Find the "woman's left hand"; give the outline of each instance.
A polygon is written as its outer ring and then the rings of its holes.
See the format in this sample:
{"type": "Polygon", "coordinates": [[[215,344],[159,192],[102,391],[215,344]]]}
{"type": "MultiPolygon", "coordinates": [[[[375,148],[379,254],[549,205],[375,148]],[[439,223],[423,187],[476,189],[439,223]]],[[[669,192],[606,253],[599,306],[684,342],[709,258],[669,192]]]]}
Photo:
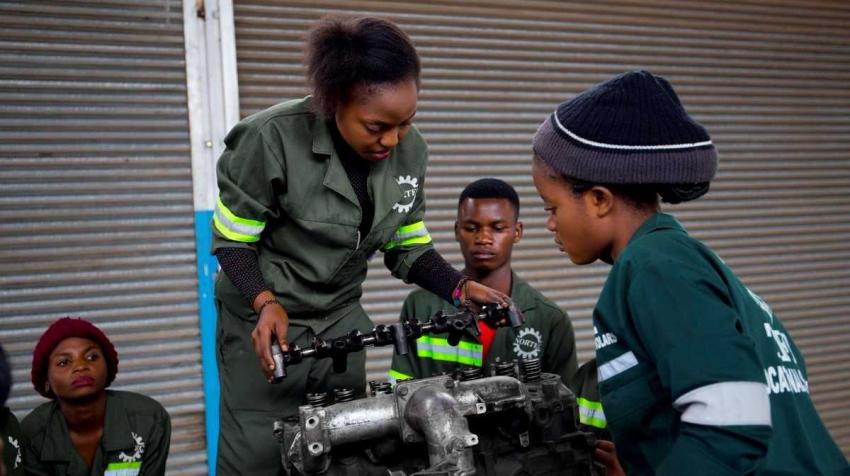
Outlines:
{"type": "Polygon", "coordinates": [[[605,440],[598,440],[596,444],[594,455],[594,459],[598,462],[603,464],[606,468],[606,474],[609,476],[625,476],[625,473],[618,459],[615,446],[613,442],[605,440]]]}

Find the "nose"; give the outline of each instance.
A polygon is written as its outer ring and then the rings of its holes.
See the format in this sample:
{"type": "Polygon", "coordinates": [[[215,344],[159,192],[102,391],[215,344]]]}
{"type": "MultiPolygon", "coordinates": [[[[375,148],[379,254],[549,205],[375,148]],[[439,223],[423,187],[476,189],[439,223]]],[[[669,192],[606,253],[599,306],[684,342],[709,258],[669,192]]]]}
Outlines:
{"type": "Polygon", "coordinates": [[[555,232],[556,231],[556,227],[554,214],[550,213],[547,218],[546,222],[546,226],[547,230],[551,232],[555,232]]]}
{"type": "Polygon", "coordinates": [[[73,367],[73,372],[79,372],[89,370],[90,366],[88,360],[84,358],[79,358],[74,360],[73,367]]]}
{"type": "Polygon", "coordinates": [[[399,140],[399,131],[397,127],[392,127],[382,134],[379,140],[381,146],[387,149],[392,149],[398,144],[399,140]]]}
{"type": "Polygon", "coordinates": [[[492,234],[488,229],[482,228],[477,234],[476,232],[475,239],[476,243],[486,244],[487,243],[492,243],[492,234]]]}

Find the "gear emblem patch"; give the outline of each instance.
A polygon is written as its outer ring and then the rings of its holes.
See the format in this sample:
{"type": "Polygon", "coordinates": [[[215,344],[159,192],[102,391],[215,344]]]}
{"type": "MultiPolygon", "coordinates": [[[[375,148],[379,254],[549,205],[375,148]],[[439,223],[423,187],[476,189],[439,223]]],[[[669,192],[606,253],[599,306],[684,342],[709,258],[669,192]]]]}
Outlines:
{"type": "Polygon", "coordinates": [[[397,178],[397,182],[402,191],[402,198],[396,203],[391,208],[399,213],[407,213],[411,211],[415,200],[418,189],[418,178],[409,176],[400,176],[397,178]]]}
{"type": "Polygon", "coordinates": [[[126,463],[139,461],[142,457],[145,447],[145,443],[142,437],[134,432],[131,432],[131,435],[135,443],[134,454],[128,455],[122,451],[118,456],[120,460],[126,463]]]}
{"type": "Polygon", "coordinates": [[[541,333],[535,329],[531,327],[520,329],[513,345],[513,350],[517,357],[524,359],[539,358],[540,356],[543,341],[541,333]]]}

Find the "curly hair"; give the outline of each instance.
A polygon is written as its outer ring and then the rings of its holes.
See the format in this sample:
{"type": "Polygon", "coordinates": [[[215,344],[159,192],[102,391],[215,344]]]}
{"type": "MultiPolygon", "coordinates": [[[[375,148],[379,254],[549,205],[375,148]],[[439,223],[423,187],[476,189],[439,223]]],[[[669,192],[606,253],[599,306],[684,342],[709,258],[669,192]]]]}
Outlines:
{"type": "Polygon", "coordinates": [[[307,80],[312,90],[314,110],[327,117],[332,116],[340,104],[344,104],[351,100],[354,94],[364,92],[361,88],[385,84],[393,84],[411,79],[419,86],[420,68],[419,57],[410,39],[395,25],[387,20],[371,17],[354,18],[350,17],[333,17],[324,19],[310,31],[306,44],[305,60],[307,80]]]}

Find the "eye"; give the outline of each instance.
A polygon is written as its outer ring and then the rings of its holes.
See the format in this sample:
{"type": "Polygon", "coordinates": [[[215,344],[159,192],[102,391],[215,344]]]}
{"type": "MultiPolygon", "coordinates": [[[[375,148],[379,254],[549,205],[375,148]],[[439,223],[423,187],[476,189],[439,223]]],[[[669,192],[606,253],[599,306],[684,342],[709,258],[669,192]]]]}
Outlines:
{"type": "Polygon", "coordinates": [[[63,358],[61,359],[60,359],[56,362],[56,366],[60,367],[64,367],[68,365],[70,361],[68,360],[70,359],[63,358]]]}
{"type": "Polygon", "coordinates": [[[371,133],[376,134],[380,133],[383,129],[383,126],[379,124],[371,123],[366,123],[365,126],[366,130],[371,133]]]}
{"type": "Polygon", "coordinates": [[[97,352],[92,352],[86,355],[87,360],[92,361],[96,361],[100,359],[100,354],[97,352]]]}
{"type": "Polygon", "coordinates": [[[464,227],[464,230],[468,232],[473,232],[477,231],[478,228],[476,226],[472,225],[468,225],[464,227]]]}
{"type": "Polygon", "coordinates": [[[544,211],[545,211],[551,215],[554,215],[556,211],[556,207],[552,206],[548,206],[550,207],[544,207],[544,211]]]}

